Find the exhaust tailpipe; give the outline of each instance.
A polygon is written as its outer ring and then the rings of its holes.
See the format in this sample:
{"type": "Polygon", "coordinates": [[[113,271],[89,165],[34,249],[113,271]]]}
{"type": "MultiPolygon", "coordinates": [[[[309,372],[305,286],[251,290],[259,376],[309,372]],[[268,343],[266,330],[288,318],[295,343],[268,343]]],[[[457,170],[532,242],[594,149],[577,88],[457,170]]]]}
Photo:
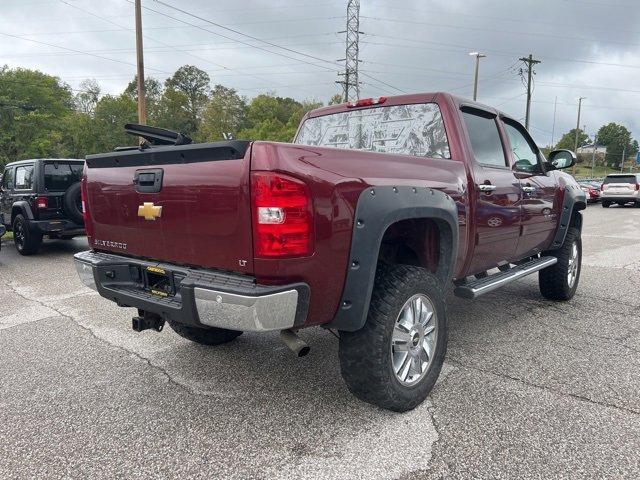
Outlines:
{"type": "Polygon", "coordinates": [[[285,329],[280,331],[280,338],[289,349],[299,357],[305,356],[310,352],[310,348],[306,342],[299,337],[296,333],[289,329],[285,329]]]}

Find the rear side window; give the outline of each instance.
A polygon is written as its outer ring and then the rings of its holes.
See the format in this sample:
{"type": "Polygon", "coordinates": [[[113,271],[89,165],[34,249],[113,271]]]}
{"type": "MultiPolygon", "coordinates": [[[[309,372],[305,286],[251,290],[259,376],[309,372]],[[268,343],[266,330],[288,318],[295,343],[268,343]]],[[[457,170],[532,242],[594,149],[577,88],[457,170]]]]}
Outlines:
{"type": "Polygon", "coordinates": [[[45,189],[49,191],[64,191],[70,186],[80,180],[83,168],[83,164],[79,163],[69,163],[53,162],[44,164],[44,179],[45,189]]]}
{"type": "Polygon", "coordinates": [[[2,186],[3,188],[8,190],[12,188],[13,188],[13,168],[7,168],[4,173],[3,175],[2,182],[2,186]]]}
{"type": "Polygon", "coordinates": [[[34,165],[16,166],[15,175],[15,189],[20,189],[25,190],[32,189],[33,185],[33,177],[34,165]]]}
{"type": "Polygon", "coordinates": [[[494,116],[478,114],[463,111],[462,114],[471,143],[471,145],[475,159],[482,165],[503,167],[507,166],[505,155],[494,116]]]}
{"type": "Polygon", "coordinates": [[[318,117],[309,118],[303,123],[295,140],[297,144],[364,150],[375,152],[437,158],[450,158],[449,144],[439,106],[435,103],[423,103],[352,110],[318,117]]]}
{"type": "Polygon", "coordinates": [[[624,176],[609,176],[605,177],[603,184],[619,183],[623,183],[636,184],[636,176],[634,175],[626,175],[624,176]]]}

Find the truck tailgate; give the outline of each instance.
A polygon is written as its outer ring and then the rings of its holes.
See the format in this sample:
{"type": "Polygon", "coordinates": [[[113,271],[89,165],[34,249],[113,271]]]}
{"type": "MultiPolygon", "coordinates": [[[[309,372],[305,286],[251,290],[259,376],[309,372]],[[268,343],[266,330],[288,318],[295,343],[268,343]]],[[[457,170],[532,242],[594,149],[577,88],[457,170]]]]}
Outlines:
{"type": "Polygon", "coordinates": [[[146,150],[131,150],[88,156],[86,167],[87,208],[92,226],[89,230],[91,247],[97,250],[109,251],[171,263],[229,270],[248,274],[253,272],[253,255],[249,190],[250,150],[248,142],[229,141],[213,143],[150,148],[146,150]]]}

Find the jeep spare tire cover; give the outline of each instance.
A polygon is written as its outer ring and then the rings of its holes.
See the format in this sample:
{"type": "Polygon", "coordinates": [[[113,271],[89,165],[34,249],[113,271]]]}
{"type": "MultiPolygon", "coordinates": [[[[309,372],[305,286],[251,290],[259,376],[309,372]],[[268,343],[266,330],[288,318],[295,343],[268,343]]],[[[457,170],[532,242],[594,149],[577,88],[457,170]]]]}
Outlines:
{"type": "Polygon", "coordinates": [[[70,219],[76,223],[83,224],[83,216],[81,198],[81,186],[79,181],[70,186],[66,191],[63,198],[63,209],[70,219]]]}

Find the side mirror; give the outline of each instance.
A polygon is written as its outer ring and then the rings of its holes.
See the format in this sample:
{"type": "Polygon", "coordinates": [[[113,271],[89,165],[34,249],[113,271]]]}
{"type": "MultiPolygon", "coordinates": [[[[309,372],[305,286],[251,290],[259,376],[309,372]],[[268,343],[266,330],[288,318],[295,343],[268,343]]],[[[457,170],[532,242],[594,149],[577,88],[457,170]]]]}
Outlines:
{"type": "Polygon", "coordinates": [[[577,159],[575,153],[569,150],[564,149],[560,150],[556,150],[552,151],[549,155],[549,164],[555,169],[564,169],[573,166],[576,162],[577,159]]]}

